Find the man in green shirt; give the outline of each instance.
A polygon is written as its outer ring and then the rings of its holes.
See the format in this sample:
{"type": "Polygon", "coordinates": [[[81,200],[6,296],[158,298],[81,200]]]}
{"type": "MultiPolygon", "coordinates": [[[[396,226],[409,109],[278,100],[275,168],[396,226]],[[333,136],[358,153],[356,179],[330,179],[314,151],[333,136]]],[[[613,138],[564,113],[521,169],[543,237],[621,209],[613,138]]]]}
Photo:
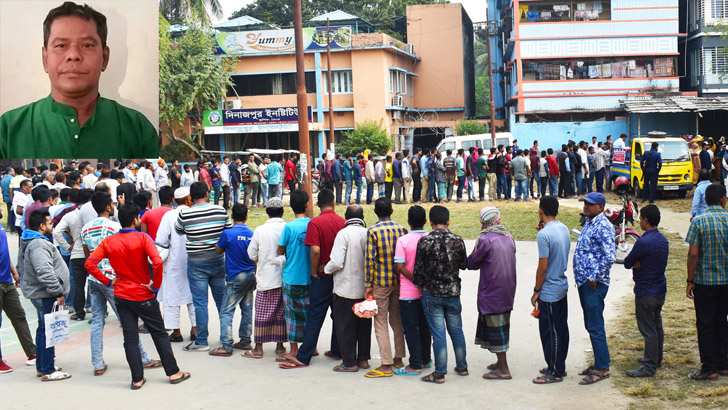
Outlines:
{"type": "Polygon", "coordinates": [[[159,137],[154,127],[143,114],[99,95],[99,80],[109,61],[109,49],[106,44],[107,32],[106,17],[88,6],[67,2],[48,13],[43,25],[44,41],[42,52],[43,64],[51,83],[50,95],[38,101],[9,111],[0,116],[0,158],[113,158],[118,157],[149,158],[158,156],[159,137]]]}
{"type": "Polygon", "coordinates": [[[485,184],[487,180],[488,167],[486,158],[483,154],[483,149],[478,147],[478,154],[479,156],[477,160],[476,165],[478,172],[479,193],[479,197],[480,201],[484,201],[485,195],[485,184]]]}

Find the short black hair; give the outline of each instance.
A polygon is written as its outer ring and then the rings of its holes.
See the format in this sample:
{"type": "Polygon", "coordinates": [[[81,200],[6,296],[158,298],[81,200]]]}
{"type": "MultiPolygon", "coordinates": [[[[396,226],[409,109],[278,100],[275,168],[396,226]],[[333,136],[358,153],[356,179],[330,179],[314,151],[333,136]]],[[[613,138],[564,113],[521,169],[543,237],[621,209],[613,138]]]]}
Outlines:
{"type": "Polygon", "coordinates": [[[334,202],[334,192],[328,189],[322,189],[318,194],[318,205],[319,207],[326,206],[333,206],[334,202]]]}
{"type": "Polygon", "coordinates": [[[104,15],[86,4],[82,6],[72,2],[68,1],[59,6],[49,11],[44,21],[43,26],[44,47],[47,47],[52,25],[55,19],[62,17],[71,16],[78,17],[88,21],[94,21],[103,48],[107,47],[107,41],[108,29],[106,19],[104,15]]]}
{"type": "Polygon", "coordinates": [[[152,196],[151,192],[143,190],[141,190],[136,193],[133,198],[132,202],[137,205],[140,209],[146,209],[150,199],[152,198],[152,196]]]}
{"type": "Polygon", "coordinates": [[[232,217],[234,221],[246,221],[247,219],[248,212],[248,208],[244,205],[240,203],[237,203],[233,206],[232,211],[232,217]]]}
{"type": "Polygon", "coordinates": [[[158,195],[160,203],[161,204],[170,204],[173,202],[174,198],[174,189],[170,186],[162,186],[158,191],[158,195]]]}
{"type": "Polygon", "coordinates": [[[199,199],[203,198],[207,195],[208,191],[208,185],[203,182],[194,182],[190,187],[190,196],[193,201],[199,199]]]}
{"type": "Polygon", "coordinates": [[[452,154],[452,150],[451,149],[447,149],[449,150],[446,150],[446,155],[449,156],[452,154]]]}
{"type": "Polygon", "coordinates": [[[390,199],[385,197],[381,197],[383,198],[378,198],[375,202],[374,211],[378,218],[385,218],[391,216],[393,211],[392,207],[392,203],[390,199]]]}
{"type": "Polygon", "coordinates": [[[448,223],[449,219],[449,210],[445,207],[441,205],[435,205],[430,209],[429,214],[429,219],[433,225],[444,225],[448,223]]]}
{"type": "Polygon", "coordinates": [[[38,209],[31,212],[28,225],[29,229],[36,231],[40,228],[40,225],[46,223],[48,217],[50,217],[48,210],[44,209],[38,209]]]}
{"type": "Polygon", "coordinates": [[[483,149],[481,148],[477,148],[477,151],[479,156],[482,155],[483,155],[483,149]]]}
{"type": "Polygon", "coordinates": [[[42,184],[35,187],[31,192],[31,196],[34,201],[38,201],[43,202],[47,201],[51,196],[50,189],[46,185],[42,184]]]}
{"type": "Polygon", "coordinates": [[[290,206],[295,214],[300,214],[304,213],[309,200],[309,196],[307,192],[302,190],[294,190],[290,195],[290,206]]]}
{"type": "Polygon", "coordinates": [[[708,186],[705,192],[705,201],[708,206],[720,205],[720,201],[726,196],[726,187],[722,185],[714,184],[710,184],[712,185],[708,186]]]}
{"type": "Polygon", "coordinates": [[[546,156],[547,154],[545,150],[542,150],[541,152],[541,156],[542,158],[546,156]]]}
{"type": "Polygon", "coordinates": [[[132,203],[127,203],[119,207],[118,214],[119,221],[123,228],[130,227],[133,223],[134,219],[139,218],[140,208],[136,204],[132,203]]]}
{"type": "Polygon", "coordinates": [[[84,189],[79,192],[78,199],[78,203],[80,204],[84,204],[90,200],[94,192],[93,190],[89,189],[84,189]]]}
{"type": "Polygon", "coordinates": [[[541,209],[546,216],[551,217],[556,217],[558,214],[559,206],[559,202],[557,198],[553,196],[549,195],[544,195],[540,200],[539,205],[539,209],[541,209]]]}
{"type": "Polygon", "coordinates": [[[353,204],[348,206],[345,212],[345,219],[351,219],[353,218],[364,219],[364,212],[363,208],[359,205],[353,204]]]}
{"type": "Polygon", "coordinates": [[[521,156],[523,155],[523,151],[522,149],[518,149],[516,152],[516,156],[521,156]]]}
{"type": "Polygon", "coordinates": [[[31,185],[32,187],[32,181],[28,179],[25,179],[20,182],[19,186],[22,188],[28,185],[31,185]]]}
{"type": "Polygon", "coordinates": [[[266,207],[266,213],[269,217],[270,218],[279,218],[283,216],[284,212],[284,208],[283,208],[266,207]]]}
{"type": "Polygon", "coordinates": [[[547,154],[550,155],[554,154],[553,153],[553,149],[552,148],[548,148],[547,150],[547,154]]]}
{"type": "Polygon", "coordinates": [[[702,167],[699,171],[698,180],[699,182],[704,181],[709,181],[711,177],[710,172],[711,171],[703,168],[702,167]]]}
{"type": "Polygon", "coordinates": [[[93,207],[97,214],[99,214],[105,211],[106,207],[112,203],[112,199],[110,193],[102,191],[97,191],[92,195],[91,202],[93,207]]]}
{"type": "Polygon", "coordinates": [[[70,194],[71,191],[75,191],[71,188],[66,187],[61,190],[59,195],[62,202],[63,201],[68,201],[70,194]]]}
{"type": "Polygon", "coordinates": [[[651,147],[652,150],[658,149],[659,147],[659,143],[657,142],[652,142],[651,147]]]}
{"type": "Polygon", "coordinates": [[[421,206],[417,205],[414,205],[409,208],[408,213],[408,221],[412,228],[423,228],[426,222],[426,213],[425,209],[421,206]]]}
{"type": "Polygon", "coordinates": [[[640,213],[640,217],[646,219],[651,227],[658,227],[661,219],[660,209],[654,204],[649,204],[641,209],[640,213]]]}

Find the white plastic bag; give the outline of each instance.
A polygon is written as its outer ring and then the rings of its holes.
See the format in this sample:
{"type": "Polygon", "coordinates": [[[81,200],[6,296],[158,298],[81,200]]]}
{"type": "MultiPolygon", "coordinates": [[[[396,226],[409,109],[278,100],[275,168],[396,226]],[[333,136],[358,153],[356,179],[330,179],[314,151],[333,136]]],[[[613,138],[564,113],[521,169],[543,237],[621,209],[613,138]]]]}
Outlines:
{"type": "Polygon", "coordinates": [[[69,319],[68,310],[67,310],[60,306],[55,301],[52,311],[49,313],[44,315],[46,342],[46,347],[53,347],[62,343],[69,339],[69,319]]]}

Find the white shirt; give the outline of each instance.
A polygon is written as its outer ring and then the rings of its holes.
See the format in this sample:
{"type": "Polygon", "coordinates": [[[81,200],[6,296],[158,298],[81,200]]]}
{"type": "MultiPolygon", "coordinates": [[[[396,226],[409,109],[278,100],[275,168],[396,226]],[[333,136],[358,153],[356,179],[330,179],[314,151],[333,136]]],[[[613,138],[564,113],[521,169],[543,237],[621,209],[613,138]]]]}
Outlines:
{"type": "Polygon", "coordinates": [[[364,297],[365,293],[364,279],[365,263],[365,253],[367,242],[368,231],[366,227],[355,225],[350,225],[339,231],[335,239],[331,254],[331,258],[324,268],[325,274],[333,274],[333,292],[337,295],[343,298],[354,299],[360,299],[364,297]]]}
{"type": "Polygon", "coordinates": [[[124,175],[127,182],[131,183],[135,183],[136,179],[131,169],[127,168],[124,168],[122,171],[124,175]]]}
{"type": "Polygon", "coordinates": [[[621,139],[623,138],[618,138],[613,144],[613,149],[619,149],[624,150],[625,148],[625,142],[621,139]]]}
{"type": "Polygon", "coordinates": [[[85,187],[88,188],[92,188],[98,179],[93,173],[90,173],[83,177],[82,181],[85,187]]]}
{"type": "Polygon", "coordinates": [[[539,177],[549,177],[549,171],[546,169],[547,161],[545,158],[541,157],[539,160],[539,165],[540,163],[539,170],[539,177]]]}
{"type": "Polygon", "coordinates": [[[275,262],[277,255],[278,244],[284,227],[286,223],[282,218],[271,218],[262,225],[256,228],[248,248],[248,254],[251,260],[257,264],[256,278],[258,291],[265,291],[282,287],[282,268],[279,264],[275,262]]]}
{"type": "Polygon", "coordinates": [[[167,174],[166,169],[162,168],[163,167],[158,167],[155,171],[154,175],[156,187],[159,188],[169,185],[168,177],[167,174]]]}
{"type": "Polygon", "coordinates": [[[585,176],[588,175],[588,160],[586,151],[580,148],[579,150],[578,148],[577,154],[580,156],[582,164],[582,168],[580,171],[584,173],[585,176]]]}
{"type": "Polygon", "coordinates": [[[94,188],[98,185],[102,183],[105,183],[109,188],[113,203],[117,203],[117,187],[119,186],[119,182],[115,179],[105,179],[103,180],[99,180],[94,184],[94,188]]]}
{"type": "Polygon", "coordinates": [[[180,187],[188,187],[192,185],[195,181],[194,175],[191,170],[188,172],[183,172],[180,179],[180,187]]]}
{"type": "Polygon", "coordinates": [[[81,232],[83,225],[80,218],[80,209],[75,210],[67,213],[53,230],[53,237],[56,243],[58,243],[64,250],[71,250],[71,259],[85,259],[85,254],[83,250],[83,244],[81,240],[81,232]],[[70,245],[63,237],[63,232],[67,230],[70,231],[73,242],[73,249],[70,245]]]}
{"type": "Polygon", "coordinates": [[[258,167],[260,174],[261,183],[263,184],[267,184],[267,179],[264,175],[268,165],[261,163],[258,167]]]}
{"type": "Polygon", "coordinates": [[[223,163],[219,168],[220,175],[221,177],[221,181],[223,186],[227,186],[230,185],[230,177],[229,164],[225,164],[223,163]]]}
{"type": "Polygon", "coordinates": [[[411,178],[410,162],[410,159],[406,158],[404,158],[401,162],[401,172],[402,178],[411,178]]]}
{"type": "Polygon", "coordinates": [[[169,249],[168,257],[164,264],[163,279],[158,297],[167,306],[180,306],[192,303],[192,298],[187,277],[187,264],[186,235],[180,235],[176,233],[174,226],[178,217],[180,210],[188,207],[185,205],[178,205],[177,208],[167,212],[162,216],[156,238],[156,243],[169,249]]]}
{"type": "Polygon", "coordinates": [[[20,207],[24,209],[27,205],[32,204],[32,198],[30,194],[25,194],[21,191],[19,191],[14,194],[12,204],[12,209],[15,215],[15,226],[20,227],[20,220],[23,218],[22,213],[20,214],[17,213],[17,208],[20,207]]]}
{"type": "MultiPolygon", "coordinates": [[[[143,189],[142,186],[144,181],[145,175],[147,170],[144,168],[139,168],[137,171],[136,177],[135,178],[137,179],[130,181],[136,184],[137,190],[139,190],[143,189]]],[[[129,181],[128,179],[127,177],[127,181],[129,181]]]]}

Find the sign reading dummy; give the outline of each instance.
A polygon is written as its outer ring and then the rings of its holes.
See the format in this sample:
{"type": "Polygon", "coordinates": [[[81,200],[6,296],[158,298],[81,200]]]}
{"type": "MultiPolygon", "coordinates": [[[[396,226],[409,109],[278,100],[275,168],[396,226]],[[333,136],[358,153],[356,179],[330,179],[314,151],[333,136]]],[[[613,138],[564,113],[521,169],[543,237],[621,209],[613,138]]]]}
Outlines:
{"type": "MultiPolygon", "coordinates": [[[[293,132],[298,131],[298,107],[276,107],[274,108],[244,109],[232,110],[218,110],[204,111],[204,119],[203,123],[206,135],[223,134],[252,133],[277,132],[293,132]]],[[[312,123],[312,108],[307,106],[308,122],[312,123]]]]}
{"type": "MultiPolygon", "coordinates": [[[[233,55],[280,52],[295,52],[294,29],[282,29],[280,30],[263,30],[217,33],[216,38],[219,48],[216,54],[224,54],[233,55]]],[[[351,26],[330,27],[328,37],[326,27],[313,27],[303,28],[303,40],[304,50],[309,51],[326,49],[328,39],[331,38],[331,49],[351,48],[351,26]]]]}

